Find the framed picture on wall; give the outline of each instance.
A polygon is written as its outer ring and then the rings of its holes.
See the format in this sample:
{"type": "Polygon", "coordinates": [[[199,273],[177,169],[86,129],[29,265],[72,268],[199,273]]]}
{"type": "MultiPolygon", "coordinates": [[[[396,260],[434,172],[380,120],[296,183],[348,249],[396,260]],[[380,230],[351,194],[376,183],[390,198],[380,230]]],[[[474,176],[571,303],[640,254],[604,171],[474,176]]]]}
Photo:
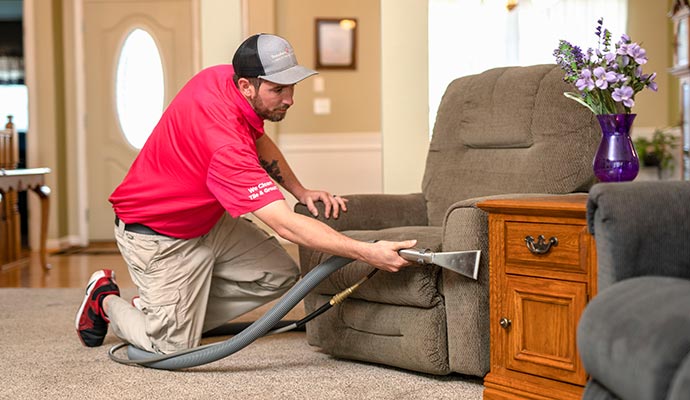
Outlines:
{"type": "Polygon", "coordinates": [[[316,69],[356,69],[356,40],[357,20],[353,18],[317,18],[315,26],[316,50],[316,69]]]}

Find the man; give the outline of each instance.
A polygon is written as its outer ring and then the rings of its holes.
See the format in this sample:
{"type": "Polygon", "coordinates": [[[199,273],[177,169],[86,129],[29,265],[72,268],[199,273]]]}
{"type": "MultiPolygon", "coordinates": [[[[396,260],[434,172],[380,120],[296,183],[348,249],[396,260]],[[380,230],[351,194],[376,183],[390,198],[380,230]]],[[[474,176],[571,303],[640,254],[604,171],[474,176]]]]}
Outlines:
{"type": "Polygon", "coordinates": [[[272,140],[264,133],[263,120],[281,121],[292,104],[295,84],[317,72],[298,65],[292,48],[286,40],[275,35],[259,34],[246,39],[235,52],[232,65],[220,65],[202,70],[186,84],[169,105],[124,179],[110,197],[115,213],[115,237],[139,294],[139,306],[135,308],[120,296],[113,272],[104,269],[93,274],[87,286],[86,295],[76,316],[76,329],[83,344],[90,347],[102,345],[110,322],[115,334],[123,340],[149,352],[168,353],[197,346],[203,333],[282,295],[298,280],[299,268],[275,239],[241,216],[251,212],[286,240],[333,254],[362,260],[382,270],[394,272],[410,264],[396,254],[399,249],[414,247],[416,240],[371,243],[352,240],[316,220],[293,212],[273,181],[282,186],[317,216],[316,201],[325,204],[324,217],[336,218],[347,209],[347,200],[324,191],[307,189],[301,184],[272,140]]]}

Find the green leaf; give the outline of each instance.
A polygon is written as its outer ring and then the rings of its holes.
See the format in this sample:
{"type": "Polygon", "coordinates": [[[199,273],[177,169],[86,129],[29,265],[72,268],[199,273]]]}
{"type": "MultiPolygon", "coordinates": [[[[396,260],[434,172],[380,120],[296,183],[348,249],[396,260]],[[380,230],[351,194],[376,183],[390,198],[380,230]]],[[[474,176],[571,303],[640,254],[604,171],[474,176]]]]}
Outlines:
{"type": "Polygon", "coordinates": [[[592,107],[592,106],[585,102],[581,97],[581,96],[575,93],[569,92],[564,92],[564,96],[568,98],[572,99],[583,105],[589,109],[594,113],[596,114],[596,112],[592,107]]]}

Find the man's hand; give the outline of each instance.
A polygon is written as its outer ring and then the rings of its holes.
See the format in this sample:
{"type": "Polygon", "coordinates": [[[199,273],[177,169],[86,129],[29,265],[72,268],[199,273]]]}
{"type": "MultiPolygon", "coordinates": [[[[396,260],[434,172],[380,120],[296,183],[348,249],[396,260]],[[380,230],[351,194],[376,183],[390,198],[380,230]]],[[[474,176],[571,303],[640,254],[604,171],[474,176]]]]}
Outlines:
{"type": "Polygon", "coordinates": [[[334,219],[339,218],[341,212],[347,212],[347,199],[336,195],[332,195],[325,191],[311,190],[305,189],[296,200],[306,205],[308,209],[314,217],[318,217],[319,214],[315,202],[319,200],[323,202],[325,207],[324,214],[324,218],[330,218],[332,214],[334,219]]]}
{"type": "Polygon", "coordinates": [[[399,256],[398,250],[413,248],[417,242],[416,240],[409,240],[397,242],[381,241],[371,243],[367,252],[364,256],[362,260],[378,269],[389,272],[397,272],[403,267],[410,265],[412,263],[399,256]]]}

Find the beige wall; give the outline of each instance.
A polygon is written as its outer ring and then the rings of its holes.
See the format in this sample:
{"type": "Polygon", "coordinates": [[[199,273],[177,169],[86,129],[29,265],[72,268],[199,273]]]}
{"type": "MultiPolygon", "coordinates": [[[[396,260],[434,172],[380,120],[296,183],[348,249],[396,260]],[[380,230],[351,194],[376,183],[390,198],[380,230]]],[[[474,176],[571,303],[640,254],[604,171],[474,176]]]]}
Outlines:
{"type": "Polygon", "coordinates": [[[310,78],[297,85],[295,96],[295,104],[286,118],[279,126],[279,134],[300,133],[379,132],[381,128],[380,112],[381,104],[380,69],[381,64],[380,31],[380,14],[379,1],[367,0],[345,0],[337,1],[309,0],[279,0],[275,2],[276,33],[288,39],[295,49],[299,62],[307,67],[315,68],[315,18],[341,18],[345,17],[357,19],[357,65],[355,70],[319,70],[319,78],[323,80],[325,89],[320,93],[314,92],[314,78],[310,78]],[[328,115],[315,115],[313,111],[313,102],[316,97],[330,99],[332,112],[328,115]]]}
{"type": "Polygon", "coordinates": [[[276,33],[276,17],[275,13],[276,5],[276,0],[243,0],[243,14],[246,18],[245,25],[243,28],[243,36],[247,37],[253,34],[260,33],[276,33]]]}
{"type": "Polygon", "coordinates": [[[383,184],[385,193],[412,193],[421,191],[421,183],[429,143],[428,122],[428,43],[427,25],[428,3],[422,0],[381,0],[382,26],[382,86],[383,184]]]}
{"type": "Polygon", "coordinates": [[[242,41],[242,5],[240,0],[202,0],[200,3],[200,20],[199,25],[201,44],[200,48],[201,66],[203,68],[219,64],[226,64],[231,63],[232,57],[236,48],[242,41]]]}
{"type": "Polygon", "coordinates": [[[629,0],[628,5],[628,25],[627,32],[633,41],[640,43],[646,49],[649,60],[644,67],[645,73],[657,72],[656,81],[660,89],[656,93],[649,90],[642,91],[636,97],[636,104],[632,111],[638,114],[634,125],[639,128],[675,126],[679,124],[679,117],[677,101],[677,79],[667,72],[672,63],[672,50],[671,23],[668,14],[670,7],[670,1],[629,0]]]}

